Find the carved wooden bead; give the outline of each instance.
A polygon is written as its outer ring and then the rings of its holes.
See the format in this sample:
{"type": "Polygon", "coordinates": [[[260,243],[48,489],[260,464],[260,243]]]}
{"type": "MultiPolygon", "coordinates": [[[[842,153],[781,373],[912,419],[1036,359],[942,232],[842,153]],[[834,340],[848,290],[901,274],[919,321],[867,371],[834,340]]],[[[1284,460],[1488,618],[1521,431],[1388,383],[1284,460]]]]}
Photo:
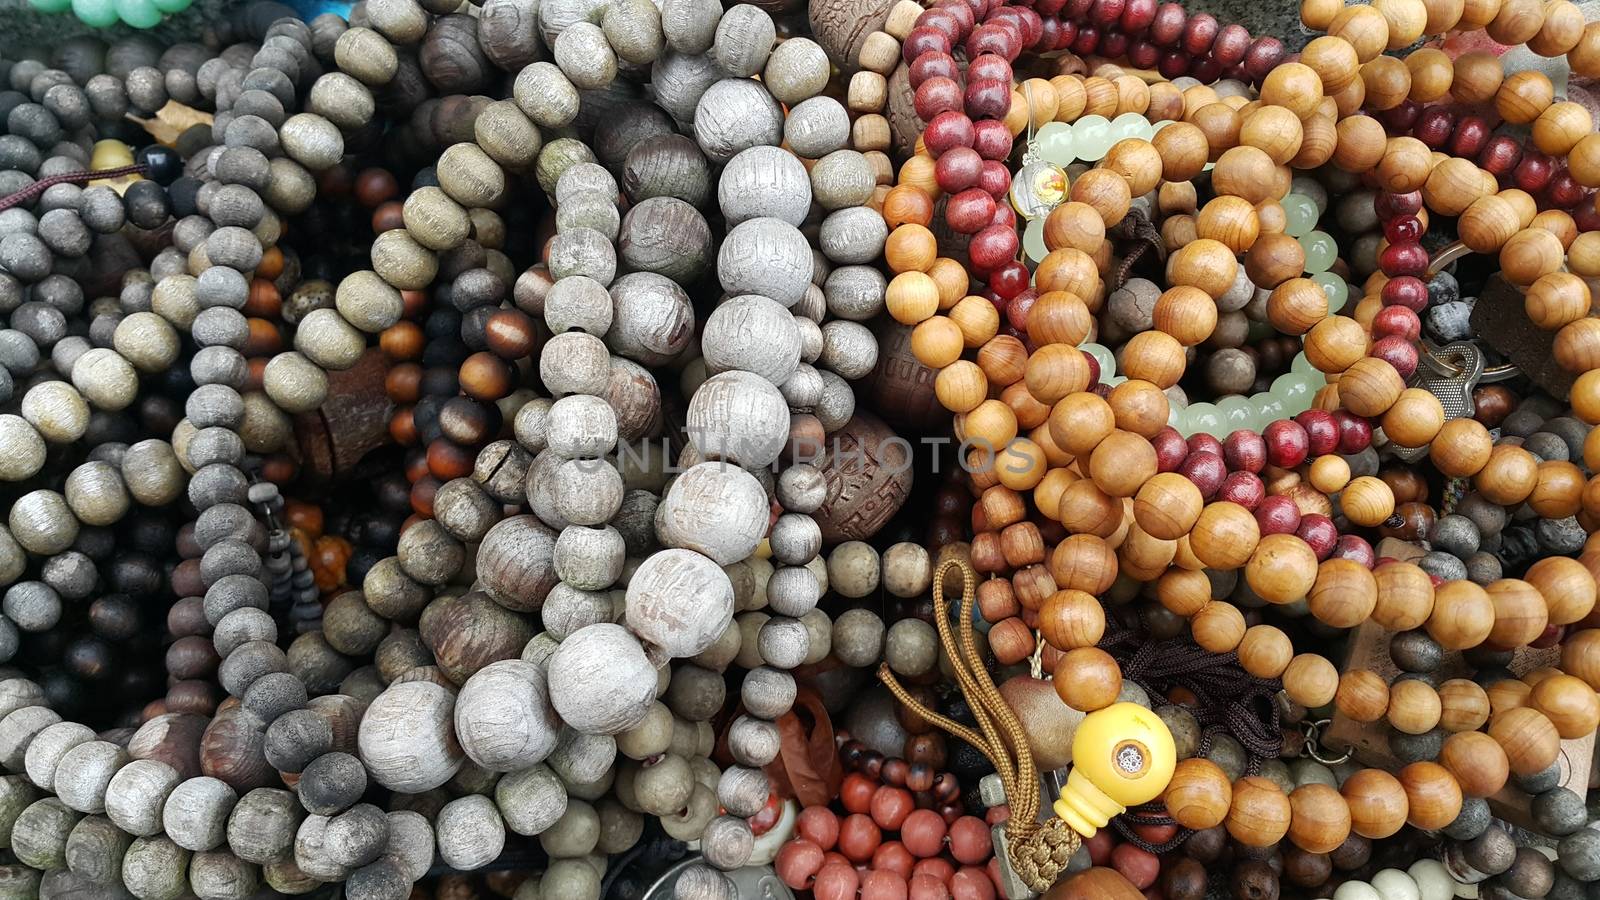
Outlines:
{"type": "Polygon", "coordinates": [[[719,204],[729,225],[733,227],[753,218],[770,217],[798,226],[804,220],[809,208],[811,196],[810,180],[804,167],[796,157],[779,147],[757,146],[741,151],[728,162],[719,178],[717,191],[719,204]]]}
{"type": "Polygon", "coordinates": [[[761,539],[768,523],[768,503],[765,492],[755,478],[743,470],[716,463],[703,463],[689,469],[673,481],[657,511],[656,524],[660,540],[667,546],[696,551],[709,557],[719,565],[730,565],[749,556],[761,539]]]}
{"type": "Polygon", "coordinates": [[[601,622],[582,629],[562,642],[549,663],[549,688],[555,708],[566,723],[583,732],[593,734],[612,734],[632,728],[647,714],[654,699],[655,672],[638,641],[621,626],[601,622]]]}
{"type": "Polygon", "coordinates": [[[195,854],[190,860],[189,875],[190,888],[201,900],[247,900],[259,887],[260,875],[258,869],[225,850],[195,854]]]}
{"type": "Polygon", "coordinates": [[[6,771],[17,772],[22,770],[27,747],[38,733],[48,727],[63,721],[58,714],[44,706],[26,706],[13,711],[0,720],[0,764],[6,771]]]}
{"type": "Polygon", "coordinates": [[[427,681],[393,685],[374,701],[362,719],[358,740],[362,759],[375,781],[392,790],[417,793],[437,787],[454,775],[462,763],[463,753],[454,735],[451,722],[455,699],[452,692],[427,681]]]}

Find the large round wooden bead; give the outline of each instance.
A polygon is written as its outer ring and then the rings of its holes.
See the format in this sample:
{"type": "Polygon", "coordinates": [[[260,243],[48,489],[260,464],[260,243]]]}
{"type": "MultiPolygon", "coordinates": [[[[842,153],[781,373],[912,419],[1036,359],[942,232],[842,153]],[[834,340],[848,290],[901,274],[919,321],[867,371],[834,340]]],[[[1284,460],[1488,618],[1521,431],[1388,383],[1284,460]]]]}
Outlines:
{"type": "Polygon", "coordinates": [[[673,481],[656,512],[656,528],[659,539],[665,546],[696,551],[724,567],[749,557],[763,537],[768,525],[769,500],[757,479],[744,470],[719,463],[703,463],[690,468],[673,481]]]}
{"type": "Polygon", "coordinates": [[[1499,792],[1509,776],[1509,764],[1504,750],[1491,736],[1478,731],[1464,731],[1450,735],[1444,742],[1438,760],[1456,779],[1463,794],[1468,797],[1487,797],[1499,792]]]}
{"type": "Polygon", "coordinates": [[[478,548],[476,574],[490,598],[509,609],[526,611],[537,610],[558,580],[553,565],[556,534],[533,516],[522,515],[503,519],[487,532],[478,548]]]}
{"type": "Polygon", "coordinates": [[[1290,800],[1275,783],[1261,776],[1247,776],[1234,783],[1226,826],[1229,834],[1241,843],[1249,846],[1264,847],[1271,846],[1283,838],[1289,829],[1292,814],[1290,800]]]}
{"type": "Polygon", "coordinates": [[[690,401],[687,417],[687,434],[703,458],[725,460],[742,466],[757,467],[769,465],[778,458],[789,437],[789,409],[778,389],[760,376],[741,371],[730,371],[711,376],[694,394],[690,401]]]}
{"type": "Polygon", "coordinates": [[[659,660],[694,656],[709,647],[728,627],[734,608],[734,595],[731,582],[717,563],[692,550],[670,549],[654,554],[638,567],[628,584],[625,614],[628,628],[644,642],[647,654],[659,660]]]}
{"type": "Polygon", "coordinates": [[[1384,716],[1389,704],[1389,688],[1382,676],[1368,670],[1353,670],[1341,674],[1335,702],[1340,713],[1355,721],[1365,723],[1376,722],[1384,716]]]}
{"type": "Polygon", "coordinates": [[[492,800],[482,795],[473,794],[451,801],[440,810],[436,826],[437,846],[442,859],[453,868],[466,871],[478,868],[496,859],[504,848],[505,838],[505,826],[492,800]]]}
{"type": "Polygon", "coordinates": [[[1190,534],[1190,549],[1209,568],[1224,570],[1241,568],[1250,560],[1261,538],[1259,524],[1249,510],[1232,502],[1220,501],[1206,505],[1190,534]]]}
{"type": "Polygon", "coordinates": [[[1405,824],[1408,813],[1407,793],[1401,783],[1392,775],[1380,769],[1362,769],[1346,779],[1340,791],[1350,810],[1351,830],[1362,837],[1377,839],[1392,835],[1405,824]]]}
{"type": "Polygon", "coordinates": [[[57,767],[54,789],[63,803],[78,811],[93,814],[104,813],[106,787],[118,769],[129,760],[123,748],[105,741],[89,741],[74,747],[63,754],[57,767]]]}
{"type": "Polygon", "coordinates": [[[114,825],[132,835],[148,837],[162,832],[162,811],[167,797],[183,778],[172,766],[154,759],[134,759],[118,771],[107,786],[105,802],[107,816],[114,825]]]}
{"type": "Polygon", "coordinates": [[[1570,675],[1550,675],[1535,685],[1529,699],[1533,706],[1548,717],[1563,739],[1579,739],[1594,730],[1596,724],[1600,724],[1600,699],[1582,680],[1570,675]]]}
{"type": "Polygon", "coordinates": [[[1228,815],[1232,802],[1233,787],[1222,769],[1204,757],[1194,757],[1179,761],[1162,799],[1167,811],[1181,826],[1199,831],[1222,824],[1228,815]]]}
{"type": "Polygon", "coordinates": [[[564,721],[578,731],[588,734],[615,734],[635,726],[647,715],[655,698],[656,672],[639,641],[619,625],[600,623],[583,628],[562,642],[548,663],[548,681],[553,705],[564,721]]]}
{"type": "Polygon", "coordinates": [[[1288,836],[1295,845],[1310,853],[1328,853],[1340,846],[1349,837],[1351,826],[1351,814],[1348,804],[1332,786],[1316,783],[1308,783],[1297,788],[1288,795],[1292,813],[1288,836]]]}
{"type": "Polygon", "coordinates": [[[1437,763],[1420,760],[1407,766],[1399,772],[1399,779],[1407,800],[1408,822],[1416,828],[1431,830],[1442,828],[1455,820],[1462,808],[1462,790],[1449,771],[1437,763]]]}
{"type": "Polygon", "coordinates": [[[455,732],[465,754],[477,765],[494,772],[515,771],[542,762],[555,746],[561,723],[546,694],[544,671],[536,665],[518,660],[505,660],[489,664],[471,676],[462,687],[454,713],[455,732]]]}
{"type": "Polygon", "coordinates": [[[1246,566],[1246,578],[1252,590],[1263,599],[1276,604],[1292,603],[1305,597],[1314,585],[1318,574],[1316,555],[1305,541],[1294,535],[1286,534],[1274,534],[1261,538],[1246,566]]]}
{"type": "Polygon", "coordinates": [[[420,793],[444,784],[461,766],[464,755],[452,728],[455,693],[432,682],[414,681],[392,685],[374,700],[362,718],[358,738],[361,759],[374,780],[389,789],[409,793],[420,793]]]}
{"type": "Polygon", "coordinates": [[[1560,751],[1560,736],[1548,717],[1531,707],[1517,707],[1497,713],[1490,719],[1487,731],[1504,748],[1512,773],[1527,777],[1543,770],[1556,761],[1560,751]]]}
{"type": "Polygon", "coordinates": [[[1445,649],[1458,650],[1475,647],[1488,637],[1494,626],[1495,616],[1493,603],[1483,588],[1469,581],[1446,581],[1434,590],[1433,610],[1426,623],[1427,633],[1445,649]]]}
{"type": "Polygon", "coordinates": [[[777,102],[760,82],[730,78],[713,83],[700,97],[693,116],[695,139],[709,158],[719,163],[726,163],[741,151],[757,145],[777,145],[782,139],[783,113],[777,102]]]}
{"type": "Polygon", "coordinates": [[[227,820],[237,800],[237,793],[226,784],[214,778],[201,777],[185,780],[171,791],[163,807],[162,818],[163,829],[171,839],[181,847],[198,852],[214,849],[225,840],[227,820]]]}

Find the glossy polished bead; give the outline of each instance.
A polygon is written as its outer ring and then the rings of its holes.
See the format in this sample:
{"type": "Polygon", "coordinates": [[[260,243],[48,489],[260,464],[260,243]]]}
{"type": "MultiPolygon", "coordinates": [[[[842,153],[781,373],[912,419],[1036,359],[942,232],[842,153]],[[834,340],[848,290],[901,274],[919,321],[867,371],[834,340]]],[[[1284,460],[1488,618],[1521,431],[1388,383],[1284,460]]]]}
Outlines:
{"type": "Polygon", "coordinates": [[[1380,254],[1380,267],[1384,273],[1392,277],[1405,275],[1418,276],[1426,273],[1428,265],[1427,253],[1419,242],[1411,242],[1392,244],[1380,254]]]}

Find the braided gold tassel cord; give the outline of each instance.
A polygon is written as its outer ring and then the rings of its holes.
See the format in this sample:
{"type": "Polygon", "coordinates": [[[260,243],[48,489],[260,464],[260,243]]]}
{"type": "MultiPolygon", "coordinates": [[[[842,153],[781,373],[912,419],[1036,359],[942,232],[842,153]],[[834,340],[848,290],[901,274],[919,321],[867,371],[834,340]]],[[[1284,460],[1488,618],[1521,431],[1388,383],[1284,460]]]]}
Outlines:
{"type": "Polygon", "coordinates": [[[1081,843],[1081,837],[1054,815],[1045,824],[1038,821],[1039,803],[1038,770],[1019,719],[1002,697],[984,665],[973,636],[973,612],[976,590],[976,573],[965,561],[947,559],[936,568],[933,581],[933,603],[936,629],[959,683],[977,722],[981,734],[920,704],[897,680],[886,663],[879,665],[878,677],[901,703],[947,732],[973,745],[996,767],[1011,813],[1004,827],[1012,867],[1031,889],[1042,894],[1053,885],[1081,843]],[[944,595],[944,575],[951,567],[960,567],[963,581],[958,644],[944,595]]]}

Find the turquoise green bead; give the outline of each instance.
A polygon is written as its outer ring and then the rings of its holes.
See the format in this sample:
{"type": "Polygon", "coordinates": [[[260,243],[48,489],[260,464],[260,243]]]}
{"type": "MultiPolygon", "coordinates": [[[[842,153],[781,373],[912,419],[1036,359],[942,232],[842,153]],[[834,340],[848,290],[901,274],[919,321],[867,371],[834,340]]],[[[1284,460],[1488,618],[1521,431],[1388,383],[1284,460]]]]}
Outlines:
{"type": "Polygon", "coordinates": [[[1023,233],[1022,245],[1029,261],[1037,265],[1049,252],[1046,246],[1044,235],[1045,217],[1041,216],[1028,221],[1023,233]]]}
{"type": "Polygon", "coordinates": [[[1116,373],[1116,361],[1113,352],[1102,344],[1089,342],[1080,345],[1079,349],[1087,352],[1096,359],[1100,366],[1101,379],[1105,380],[1116,373]]]}
{"type": "Polygon", "coordinates": [[[98,28],[107,27],[116,23],[118,19],[115,0],[72,0],[72,8],[74,15],[87,25],[98,28]]]}
{"type": "Polygon", "coordinates": [[[34,9],[40,12],[47,13],[59,13],[68,10],[71,6],[71,0],[29,0],[29,5],[34,9]]]}
{"type": "Polygon", "coordinates": [[[1320,216],[1320,212],[1315,202],[1305,194],[1289,193],[1281,202],[1286,218],[1285,233],[1298,239],[1314,230],[1320,216]]]}
{"type": "Polygon", "coordinates": [[[120,19],[133,28],[142,29],[150,28],[161,22],[162,15],[151,0],[115,0],[115,8],[120,19]]]}
{"type": "Polygon", "coordinates": [[[1314,378],[1320,378],[1322,375],[1311,362],[1304,352],[1296,353],[1291,365],[1290,371],[1296,373],[1304,375],[1314,378]]]}
{"type": "Polygon", "coordinates": [[[1338,248],[1333,238],[1325,232],[1314,230],[1299,238],[1305,253],[1306,259],[1305,264],[1307,272],[1314,274],[1327,271],[1337,258],[1338,248]]]}
{"type": "Polygon", "coordinates": [[[173,14],[184,11],[190,7],[194,0],[153,0],[154,4],[158,10],[166,14],[173,14]]]}
{"type": "Polygon", "coordinates": [[[1229,395],[1218,400],[1215,405],[1224,423],[1224,434],[1242,429],[1259,430],[1261,426],[1259,420],[1259,414],[1254,403],[1242,395],[1229,395]]]}

